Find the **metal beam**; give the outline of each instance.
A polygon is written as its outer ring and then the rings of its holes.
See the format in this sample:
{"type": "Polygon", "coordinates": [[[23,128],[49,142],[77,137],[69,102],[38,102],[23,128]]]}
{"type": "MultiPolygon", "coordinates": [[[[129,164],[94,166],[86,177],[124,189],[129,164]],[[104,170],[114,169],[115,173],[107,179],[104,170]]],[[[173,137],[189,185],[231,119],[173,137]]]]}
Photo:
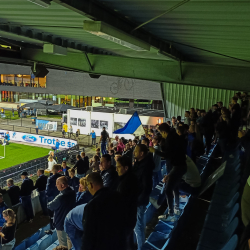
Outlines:
{"type": "Polygon", "coordinates": [[[132,22],[120,14],[116,11],[106,7],[106,6],[99,2],[90,0],[86,0],[82,1],[78,0],[52,0],[55,2],[63,6],[84,16],[96,21],[102,21],[126,33],[131,34],[132,30],[134,36],[139,39],[146,42],[155,48],[165,52],[171,58],[185,60],[187,59],[174,47],[170,43],[165,41],[146,31],[141,29],[133,31],[136,28],[138,24],[132,22]]]}
{"type": "MultiPolygon", "coordinates": [[[[148,80],[161,82],[178,83],[191,85],[217,88],[235,90],[241,90],[250,91],[249,78],[250,80],[250,67],[240,67],[228,66],[210,65],[186,62],[182,62],[182,81],[180,78],[180,69],[179,62],[175,61],[158,60],[134,58],[101,55],[87,54],[91,65],[95,68],[94,74],[117,76],[138,79],[148,80]]],[[[84,53],[70,53],[66,56],[61,56],[46,54],[41,50],[31,49],[23,49],[21,52],[23,59],[39,62],[50,67],[50,65],[54,67],[63,68],[76,71],[91,72],[84,53]]]]}

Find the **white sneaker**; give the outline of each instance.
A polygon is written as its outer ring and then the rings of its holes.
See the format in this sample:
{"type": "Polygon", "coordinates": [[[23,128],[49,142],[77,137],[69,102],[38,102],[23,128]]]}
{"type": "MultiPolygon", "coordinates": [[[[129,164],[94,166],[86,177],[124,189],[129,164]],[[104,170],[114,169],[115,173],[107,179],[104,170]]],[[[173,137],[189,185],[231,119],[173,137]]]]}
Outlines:
{"type": "Polygon", "coordinates": [[[181,214],[181,210],[177,207],[174,207],[174,212],[176,215],[180,215],[181,214]]]}
{"type": "Polygon", "coordinates": [[[183,202],[184,203],[188,202],[188,197],[186,196],[184,197],[180,196],[179,198],[179,202],[183,202]]]}
{"type": "Polygon", "coordinates": [[[175,222],[176,220],[175,215],[172,216],[168,214],[166,215],[162,215],[157,218],[160,220],[166,222],[175,222]]]}

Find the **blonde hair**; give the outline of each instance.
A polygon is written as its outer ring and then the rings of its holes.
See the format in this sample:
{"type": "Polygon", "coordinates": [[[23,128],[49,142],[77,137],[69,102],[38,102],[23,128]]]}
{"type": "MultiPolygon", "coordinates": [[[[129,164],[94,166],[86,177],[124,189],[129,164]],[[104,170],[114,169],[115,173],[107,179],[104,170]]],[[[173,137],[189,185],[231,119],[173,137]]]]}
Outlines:
{"type": "Polygon", "coordinates": [[[67,171],[70,173],[75,174],[75,170],[76,169],[72,168],[67,171]]]}
{"type": "Polygon", "coordinates": [[[12,209],[7,209],[3,211],[2,214],[5,214],[3,215],[8,216],[11,222],[14,223],[15,219],[16,219],[16,215],[12,209]]]}
{"type": "Polygon", "coordinates": [[[86,189],[87,185],[86,179],[88,179],[86,177],[82,177],[79,182],[80,182],[80,184],[84,186],[86,189]]]}

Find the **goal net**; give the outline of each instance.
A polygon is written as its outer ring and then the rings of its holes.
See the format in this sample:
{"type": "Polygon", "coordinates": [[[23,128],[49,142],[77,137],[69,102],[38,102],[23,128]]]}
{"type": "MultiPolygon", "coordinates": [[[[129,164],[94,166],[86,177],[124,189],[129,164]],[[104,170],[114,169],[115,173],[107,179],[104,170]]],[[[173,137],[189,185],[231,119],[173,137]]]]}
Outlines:
{"type": "Polygon", "coordinates": [[[5,148],[6,144],[4,142],[1,146],[0,144],[0,159],[4,159],[5,157],[5,148]]]}

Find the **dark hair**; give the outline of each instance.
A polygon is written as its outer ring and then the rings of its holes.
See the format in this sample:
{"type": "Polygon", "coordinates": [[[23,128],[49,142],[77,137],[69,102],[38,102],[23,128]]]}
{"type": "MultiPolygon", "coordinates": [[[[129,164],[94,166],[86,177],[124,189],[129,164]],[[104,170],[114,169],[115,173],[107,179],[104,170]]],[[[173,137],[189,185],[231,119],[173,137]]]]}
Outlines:
{"type": "Polygon", "coordinates": [[[190,111],[185,111],[186,113],[190,114],[190,111]]]}
{"type": "Polygon", "coordinates": [[[213,106],[218,108],[218,106],[219,105],[215,104],[213,106]]]}
{"type": "Polygon", "coordinates": [[[100,160],[99,156],[95,155],[94,154],[94,158],[96,162],[99,162],[100,160]]]}
{"type": "Polygon", "coordinates": [[[148,152],[148,149],[146,145],[142,144],[138,144],[137,147],[139,147],[140,152],[143,152],[145,156],[148,152]]]}
{"type": "Polygon", "coordinates": [[[172,119],[176,119],[175,115],[174,117],[173,115],[172,119]]]}
{"type": "Polygon", "coordinates": [[[189,125],[185,124],[183,125],[185,126],[183,126],[185,130],[189,130],[189,125]]]}
{"type": "Polygon", "coordinates": [[[223,105],[223,102],[222,101],[218,101],[220,102],[216,102],[218,103],[222,105],[223,105]]]}
{"type": "MultiPolygon", "coordinates": [[[[232,99],[237,102],[238,100],[238,98],[237,97],[233,97],[232,99]]],[[[237,94],[238,94],[238,93],[237,92],[237,94]]]]}
{"type": "Polygon", "coordinates": [[[89,183],[93,183],[99,185],[103,186],[101,185],[103,185],[103,181],[101,176],[100,174],[96,172],[93,172],[89,174],[86,178],[88,178],[85,180],[89,183]]]}
{"type": "Polygon", "coordinates": [[[39,169],[39,172],[42,174],[44,174],[44,169],[39,169]]]}
{"type": "Polygon", "coordinates": [[[147,143],[145,144],[149,145],[149,139],[147,138],[143,138],[143,140],[147,143]]]}
{"type": "Polygon", "coordinates": [[[81,159],[81,155],[80,157],[79,153],[76,157],[77,159],[81,159]]]}
{"type": "Polygon", "coordinates": [[[104,130],[106,130],[106,127],[103,127],[104,130]]]}
{"type": "Polygon", "coordinates": [[[170,127],[167,123],[163,123],[159,125],[159,131],[169,133],[170,131],[170,127]]]}
{"type": "Polygon", "coordinates": [[[124,155],[122,156],[117,159],[117,163],[118,161],[121,165],[121,166],[125,168],[127,166],[129,171],[130,170],[132,169],[132,162],[131,158],[130,158],[125,155],[124,155]]]}
{"type": "Polygon", "coordinates": [[[62,165],[63,163],[67,164],[66,161],[62,161],[62,165]]]}
{"type": "Polygon", "coordinates": [[[155,137],[154,135],[154,139],[158,141],[158,143],[161,142],[162,137],[160,135],[156,135],[155,137]]]}
{"type": "Polygon", "coordinates": [[[185,131],[185,127],[183,126],[178,126],[176,129],[176,131],[179,131],[181,135],[183,135],[185,131]]]}
{"type": "Polygon", "coordinates": [[[114,150],[110,150],[110,151],[112,154],[113,156],[114,154],[114,150]]]}
{"type": "Polygon", "coordinates": [[[207,112],[203,109],[204,110],[200,110],[201,113],[205,113],[207,112]]]}
{"type": "Polygon", "coordinates": [[[138,140],[134,139],[133,141],[136,145],[138,142],[138,140]]]}
{"type": "Polygon", "coordinates": [[[109,154],[105,154],[101,156],[104,158],[109,162],[111,162],[111,156],[109,154]]]}
{"type": "Polygon", "coordinates": [[[177,116],[177,120],[181,121],[181,116],[177,116]]]}

